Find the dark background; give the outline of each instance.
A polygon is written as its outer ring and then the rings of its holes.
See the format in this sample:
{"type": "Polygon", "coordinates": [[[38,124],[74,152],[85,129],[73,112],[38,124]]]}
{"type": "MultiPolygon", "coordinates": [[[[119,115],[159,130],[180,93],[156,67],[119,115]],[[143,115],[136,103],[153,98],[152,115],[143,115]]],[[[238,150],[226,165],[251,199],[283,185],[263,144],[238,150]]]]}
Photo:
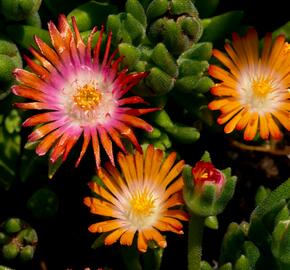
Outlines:
{"type": "MultiPolygon", "coordinates": [[[[52,181],[47,183],[47,179],[41,175],[37,181],[14,185],[9,193],[0,192],[0,205],[1,217],[17,216],[26,220],[35,228],[39,235],[39,245],[36,252],[34,261],[24,266],[15,265],[17,270],[32,270],[41,269],[40,265],[43,260],[49,270],[60,270],[70,268],[75,270],[87,268],[96,269],[107,265],[115,270],[124,269],[118,246],[105,247],[95,250],[89,248],[97,236],[87,232],[87,227],[96,221],[95,217],[89,213],[88,209],[84,206],[82,201],[84,197],[89,195],[89,190],[86,184],[94,172],[92,167],[87,168],[86,164],[91,164],[92,154],[90,150],[77,170],[73,166],[73,162],[65,162],[57,173],[56,177],[52,181]],[[33,190],[44,186],[45,184],[56,192],[60,199],[59,210],[55,218],[48,220],[42,220],[36,219],[27,212],[25,203],[33,190]]],[[[221,169],[232,166],[233,174],[238,176],[238,182],[235,196],[226,209],[219,217],[221,228],[217,231],[206,229],[204,237],[204,251],[203,258],[211,262],[218,259],[219,250],[222,237],[229,223],[233,221],[238,222],[248,219],[251,212],[254,208],[254,196],[258,187],[262,184],[273,189],[289,177],[289,159],[285,156],[275,156],[268,154],[242,151],[231,146],[227,136],[222,133],[214,134],[204,131],[200,140],[192,146],[177,145],[177,149],[188,164],[193,164],[198,161],[204,151],[208,150],[212,155],[212,160],[216,167],[221,169]]],[[[243,24],[254,26],[258,31],[260,36],[272,31],[289,21],[289,9],[287,9],[286,0],[264,1],[222,0],[216,11],[215,15],[232,10],[243,10],[245,14],[243,24]]],[[[162,270],[169,269],[186,269],[187,258],[186,251],[186,232],[184,237],[171,234],[167,234],[168,246],[165,250],[162,270]]],[[[116,0],[119,5],[123,3],[116,0]]],[[[290,141],[286,136],[285,140],[290,141]]],[[[185,233],[187,228],[185,223],[185,233]]]]}

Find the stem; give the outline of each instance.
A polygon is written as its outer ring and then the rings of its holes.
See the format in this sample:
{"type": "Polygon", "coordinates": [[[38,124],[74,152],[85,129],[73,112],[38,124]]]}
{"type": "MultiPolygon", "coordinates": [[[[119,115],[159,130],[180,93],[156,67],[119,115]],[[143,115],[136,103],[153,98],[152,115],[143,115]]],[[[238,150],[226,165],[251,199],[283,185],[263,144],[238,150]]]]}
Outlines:
{"type": "Polygon", "coordinates": [[[264,145],[249,145],[233,140],[229,143],[234,146],[242,150],[254,151],[261,152],[269,153],[275,155],[289,155],[290,153],[290,146],[286,146],[282,149],[276,148],[276,146],[275,144],[270,142],[270,144],[264,145]]]}
{"type": "Polygon", "coordinates": [[[121,254],[123,258],[123,261],[127,270],[142,270],[142,266],[141,266],[139,258],[139,254],[137,250],[136,251],[136,247],[132,246],[133,247],[121,247],[121,254]]]}
{"type": "Polygon", "coordinates": [[[192,213],[190,219],[189,224],[188,245],[188,270],[200,270],[201,261],[202,249],[202,243],[204,224],[204,219],[206,218],[193,214],[192,213]]]}

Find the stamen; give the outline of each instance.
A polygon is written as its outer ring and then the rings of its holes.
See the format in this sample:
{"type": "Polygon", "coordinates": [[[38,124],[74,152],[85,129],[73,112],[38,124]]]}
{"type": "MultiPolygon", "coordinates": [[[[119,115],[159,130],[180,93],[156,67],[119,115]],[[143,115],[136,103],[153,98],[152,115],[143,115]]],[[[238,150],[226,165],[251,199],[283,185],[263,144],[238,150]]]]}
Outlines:
{"type": "Polygon", "coordinates": [[[154,206],[154,200],[151,194],[150,196],[145,190],[145,192],[136,194],[132,199],[130,203],[132,208],[132,214],[139,216],[144,216],[142,217],[148,216],[153,212],[154,206]]]}
{"type": "Polygon", "coordinates": [[[272,86],[268,79],[254,79],[252,82],[252,89],[254,93],[257,97],[265,97],[268,93],[272,91],[272,86]]]}
{"type": "Polygon", "coordinates": [[[74,103],[81,109],[85,111],[89,111],[93,109],[100,103],[102,95],[102,93],[96,89],[96,88],[89,84],[85,84],[84,86],[78,88],[75,95],[73,97],[74,103]]]}

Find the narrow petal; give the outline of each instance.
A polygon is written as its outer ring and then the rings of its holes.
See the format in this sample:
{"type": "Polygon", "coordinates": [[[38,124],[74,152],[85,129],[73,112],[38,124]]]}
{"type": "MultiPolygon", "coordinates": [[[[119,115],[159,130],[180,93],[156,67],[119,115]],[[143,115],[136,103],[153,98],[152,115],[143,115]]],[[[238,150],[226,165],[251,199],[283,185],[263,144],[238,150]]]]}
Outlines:
{"type": "Polygon", "coordinates": [[[122,220],[115,219],[114,220],[110,220],[96,223],[92,225],[89,227],[89,231],[93,233],[98,232],[100,232],[99,233],[112,231],[121,227],[124,225],[124,222],[120,221],[122,220]]]}
{"type": "Polygon", "coordinates": [[[118,229],[117,229],[111,233],[106,237],[104,241],[105,245],[110,245],[118,241],[121,236],[127,229],[125,228],[120,228],[118,229]]]}
{"type": "Polygon", "coordinates": [[[123,245],[131,246],[133,242],[134,237],[136,232],[137,231],[133,229],[129,229],[125,231],[122,235],[120,239],[120,244],[123,245]]]}
{"type": "Polygon", "coordinates": [[[93,146],[93,150],[95,158],[96,166],[98,168],[100,168],[100,149],[98,137],[98,134],[96,130],[92,128],[90,131],[91,133],[92,142],[93,146]]]}
{"type": "Polygon", "coordinates": [[[99,135],[102,145],[110,159],[111,162],[114,166],[114,159],[112,146],[112,142],[108,136],[106,131],[101,125],[98,129],[99,135]]]}
{"type": "Polygon", "coordinates": [[[147,246],[148,248],[147,244],[146,239],[142,231],[138,231],[137,246],[139,251],[142,252],[146,252],[147,250],[147,246]]]}

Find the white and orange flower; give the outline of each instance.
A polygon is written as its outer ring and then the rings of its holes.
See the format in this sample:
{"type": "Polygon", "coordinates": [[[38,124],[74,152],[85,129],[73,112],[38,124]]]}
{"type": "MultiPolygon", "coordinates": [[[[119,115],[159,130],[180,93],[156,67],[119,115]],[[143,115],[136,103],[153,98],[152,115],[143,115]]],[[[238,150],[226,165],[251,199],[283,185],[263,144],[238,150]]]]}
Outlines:
{"type": "Polygon", "coordinates": [[[171,231],[175,233],[182,234],[182,223],[178,220],[188,220],[188,216],[186,212],[175,207],[183,204],[182,192],[183,184],[183,179],[181,173],[184,166],[184,161],[179,161],[175,166],[176,153],[171,153],[164,161],[163,152],[159,149],[154,149],[151,144],[147,149],[146,153],[142,154],[136,151],[135,154],[126,155],[119,153],[118,158],[118,162],[121,168],[122,174],[114,167],[109,162],[105,164],[106,169],[100,168],[98,174],[105,187],[94,182],[90,183],[90,187],[97,197],[88,197],[84,199],[84,203],[88,206],[93,214],[102,215],[110,219],[93,224],[89,227],[89,231],[93,233],[108,233],[105,239],[105,244],[109,245],[119,240],[122,245],[132,245],[133,240],[135,235],[138,234],[137,241],[138,250],[142,252],[146,252],[149,240],[153,240],[161,247],[166,247],[166,240],[159,231],[171,231]]]}
{"type": "Polygon", "coordinates": [[[147,131],[152,131],[152,127],[137,116],[157,110],[153,108],[141,109],[127,107],[131,104],[143,104],[147,103],[139,96],[123,97],[128,91],[148,74],[144,72],[127,74],[128,68],[118,71],[122,56],[114,60],[117,51],[110,55],[112,34],[108,33],[104,55],[100,55],[102,41],[104,29],[101,29],[96,45],[92,50],[92,38],[98,29],[94,28],[89,37],[86,45],[82,39],[74,18],[72,18],[73,32],[70,27],[65,16],[60,15],[58,28],[51,22],[47,23],[52,45],[52,48],[45,43],[39,38],[35,36],[35,41],[40,51],[31,48],[30,51],[37,61],[32,61],[29,57],[25,56],[26,61],[31,70],[16,69],[13,73],[20,84],[12,87],[13,94],[33,100],[33,102],[15,104],[18,108],[46,111],[28,118],[22,125],[26,126],[38,126],[29,136],[29,142],[40,141],[36,149],[37,155],[45,155],[51,148],[50,159],[54,163],[58,158],[66,159],[72,148],[83,134],[84,139],[80,155],[75,166],[77,166],[85,153],[90,142],[92,142],[97,167],[100,167],[100,142],[114,165],[114,157],[112,147],[112,140],[125,152],[125,148],[120,138],[125,135],[137,149],[141,149],[131,127],[141,128],[147,131]]]}
{"type": "Polygon", "coordinates": [[[218,50],[214,49],[212,54],[227,68],[225,69],[212,64],[209,69],[209,74],[213,77],[221,81],[211,89],[211,93],[219,98],[211,102],[208,107],[212,110],[220,110],[221,114],[217,120],[219,124],[226,124],[224,129],[225,133],[229,133],[236,129],[241,130],[245,129],[244,134],[244,140],[253,140],[258,132],[262,139],[267,139],[271,136],[274,139],[281,139],[282,133],[280,129],[280,125],[285,126],[283,127],[290,131],[290,95],[289,91],[290,83],[290,47],[283,35],[278,36],[272,43],[271,34],[267,34],[264,39],[263,47],[260,54],[258,36],[256,30],[250,28],[245,36],[241,37],[234,32],[233,37],[232,45],[227,43],[225,46],[226,54],[218,50]]]}

